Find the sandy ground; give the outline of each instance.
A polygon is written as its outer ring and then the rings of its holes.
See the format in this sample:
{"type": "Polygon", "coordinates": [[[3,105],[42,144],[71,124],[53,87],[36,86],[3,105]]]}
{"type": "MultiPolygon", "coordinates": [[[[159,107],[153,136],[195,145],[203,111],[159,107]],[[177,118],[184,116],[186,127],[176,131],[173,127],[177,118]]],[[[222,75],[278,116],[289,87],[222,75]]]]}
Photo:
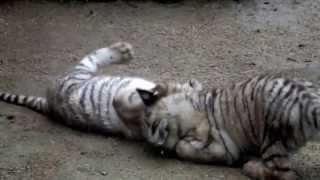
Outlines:
{"type": "MultiPolygon", "coordinates": [[[[147,77],[152,80],[172,80],[183,81],[190,78],[197,78],[208,86],[223,86],[269,69],[281,69],[319,63],[320,49],[320,1],[316,0],[264,0],[243,0],[239,3],[229,0],[188,0],[171,4],[162,4],[152,1],[114,1],[106,3],[90,3],[76,2],[60,3],[52,1],[8,1],[0,1],[0,89],[11,92],[38,95],[43,95],[48,81],[74,64],[84,55],[92,50],[120,40],[131,42],[136,49],[136,58],[130,65],[107,67],[104,72],[116,74],[147,77]]],[[[142,143],[126,141],[120,138],[100,136],[77,131],[55,123],[44,117],[27,109],[0,103],[0,179],[21,180],[42,180],[129,179],[163,180],[214,179],[246,180],[240,169],[183,162],[171,157],[161,156],[142,143]]],[[[312,142],[295,157],[295,166],[308,179],[320,179],[320,143],[312,142]]]]}

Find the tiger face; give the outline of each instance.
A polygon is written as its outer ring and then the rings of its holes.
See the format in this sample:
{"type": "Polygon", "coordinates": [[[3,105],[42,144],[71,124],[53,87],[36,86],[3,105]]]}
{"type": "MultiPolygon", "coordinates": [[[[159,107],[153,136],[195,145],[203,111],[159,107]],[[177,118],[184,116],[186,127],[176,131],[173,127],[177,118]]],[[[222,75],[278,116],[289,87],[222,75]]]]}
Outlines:
{"type": "Polygon", "coordinates": [[[157,85],[153,92],[142,91],[138,90],[138,92],[146,106],[145,131],[145,137],[149,143],[157,147],[160,147],[168,149],[174,149],[179,140],[181,139],[193,130],[203,118],[199,118],[205,113],[199,111],[194,108],[192,103],[190,99],[192,95],[202,90],[202,87],[200,83],[196,81],[192,81],[192,84],[189,80],[189,83],[184,84],[182,90],[174,93],[168,93],[168,86],[161,85],[157,85]],[[162,94],[163,96],[161,98],[157,97],[157,94],[162,94]]]}

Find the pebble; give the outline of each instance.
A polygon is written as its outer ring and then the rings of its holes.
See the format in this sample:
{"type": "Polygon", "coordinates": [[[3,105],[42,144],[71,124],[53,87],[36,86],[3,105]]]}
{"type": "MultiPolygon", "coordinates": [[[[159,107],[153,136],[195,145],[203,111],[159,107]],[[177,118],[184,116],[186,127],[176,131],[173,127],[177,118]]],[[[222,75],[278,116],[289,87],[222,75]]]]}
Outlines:
{"type": "Polygon", "coordinates": [[[100,174],[104,176],[108,175],[109,174],[105,171],[101,171],[100,174]]]}

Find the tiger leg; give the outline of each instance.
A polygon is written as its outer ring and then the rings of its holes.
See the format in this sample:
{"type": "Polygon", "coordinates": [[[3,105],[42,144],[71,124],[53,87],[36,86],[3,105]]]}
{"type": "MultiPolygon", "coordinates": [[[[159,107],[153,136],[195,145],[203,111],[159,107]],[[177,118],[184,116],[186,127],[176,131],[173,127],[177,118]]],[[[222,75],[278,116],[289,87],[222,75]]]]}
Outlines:
{"type": "Polygon", "coordinates": [[[132,59],[133,53],[132,47],[129,43],[121,42],[117,42],[108,47],[98,49],[91,53],[87,55],[69,72],[67,74],[59,83],[60,87],[59,93],[64,93],[62,92],[67,91],[78,84],[86,81],[94,77],[99,67],[110,64],[121,63],[127,62],[128,60],[132,59]]]}
{"type": "Polygon", "coordinates": [[[279,158],[272,161],[265,162],[262,160],[251,160],[244,164],[243,168],[243,172],[245,175],[254,179],[269,180],[295,180],[299,179],[299,176],[293,170],[287,169],[277,169],[277,167],[275,167],[275,164],[279,164],[279,160],[282,163],[288,163],[288,159],[284,158],[279,158]]]}
{"type": "Polygon", "coordinates": [[[223,145],[217,142],[213,142],[208,145],[198,140],[194,139],[190,139],[186,138],[187,139],[180,140],[177,145],[176,148],[176,152],[179,157],[185,160],[189,160],[195,162],[205,163],[224,164],[232,164],[233,162],[232,158],[229,157],[223,145]]]}
{"type": "Polygon", "coordinates": [[[253,160],[249,161],[244,165],[243,170],[245,174],[251,177],[256,179],[289,180],[294,180],[299,179],[299,177],[297,173],[291,169],[291,165],[289,160],[288,153],[286,149],[280,141],[277,141],[262,150],[262,159],[260,160],[253,160]]]}

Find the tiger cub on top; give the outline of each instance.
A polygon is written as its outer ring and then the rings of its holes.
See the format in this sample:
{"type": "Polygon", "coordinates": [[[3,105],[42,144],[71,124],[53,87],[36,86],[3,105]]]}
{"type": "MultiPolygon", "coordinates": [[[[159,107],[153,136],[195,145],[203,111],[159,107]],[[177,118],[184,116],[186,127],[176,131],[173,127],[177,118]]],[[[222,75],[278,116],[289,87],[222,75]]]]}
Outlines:
{"type": "MultiPolygon", "coordinates": [[[[243,170],[246,175],[255,179],[290,180],[298,179],[297,173],[290,169],[289,154],[297,150],[305,144],[320,128],[320,89],[318,85],[307,81],[297,80],[271,75],[262,75],[250,79],[244,82],[234,84],[228,88],[215,89],[187,94],[183,92],[171,95],[154,101],[152,105],[148,106],[146,119],[148,128],[148,142],[154,145],[174,151],[180,158],[197,162],[226,164],[228,165],[243,164],[243,170]]],[[[149,93],[141,90],[140,94],[149,93]]],[[[148,101],[153,98],[150,93],[148,101]]]]}
{"type": "MultiPolygon", "coordinates": [[[[52,88],[48,87],[47,97],[36,97],[32,96],[16,95],[8,93],[0,93],[0,100],[19,105],[24,106],[47,115],[52,116],[71,126],[87,130],[99,131],[108,134],[122,135],[130,139],[143,139],[145,130],[142,130],[145,126],[143,122],[145,114],[145,106],[135,88],[137,88],[149,91],[154,97],[161,98],[162,94],[159,94],[156,90],[156,84],[141,78],[129,77],[105,76],[100,76],[96,75],[98,68],[109,64],[124,63],[132,59],[133,53],[132,47],[129,43],[119,42],[108,47],[99,49],[87,55],[65,76],[57,80],[52,88]]],[[[191,91],[201,89],[201,84],[195,80],[191,80],[184,84],[167,83],[168,94],[183,91],[191,91]]]]}

